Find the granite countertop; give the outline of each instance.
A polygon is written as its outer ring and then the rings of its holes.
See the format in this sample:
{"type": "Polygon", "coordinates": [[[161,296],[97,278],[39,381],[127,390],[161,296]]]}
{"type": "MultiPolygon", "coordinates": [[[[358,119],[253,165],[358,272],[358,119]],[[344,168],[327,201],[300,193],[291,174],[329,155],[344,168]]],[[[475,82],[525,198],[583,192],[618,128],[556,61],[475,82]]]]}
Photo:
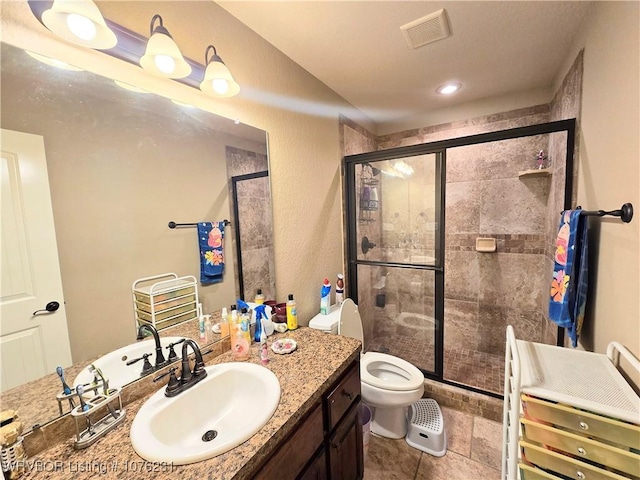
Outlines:
{"type": "MultiPolygon", "coordinates": [[[[52,373],[9,390],[0,395],[0,404],[3,409],[12,409],[17,410],[26,432],[30,431],[35,425],[43,425],[59,417],[60,413],[56,397],[62,390],[60,379],[56,373],[52,373]]],[[[161,336],[176,336],[194,339],[202,349],[205,345],[205,341],[199,340],[198,322],[194,320],[168,328],[159,332],[161,336]]],[[[101,357],[100,356],[78,363],[64,369],[65,379],[70,386],[76,376],[88,365],[101,357]]],[[[63,413],[67,413],[71,409],[66,401],[62,403],[63,413]]],[[[220,335],[212,334],[210,340],[214,342],[220,340],[220,335]]],[[[220,313],[211,315],[214,321],[220,318],[220,313]]],[[[146,336],[144,340],[153,339],[146,336]]],[[[136,338],[131,338],[133,344],[136,338]]]]}
{"type": "MultiPolygon", "coordinates": [[[[306,327],[269,337],[269,343],[278,338],[293,338],[299,346],[292,354],[278,355],[269,350],[270,363],[266,366],[278,376],[281,387],[281,399],[275,413],[266,425],[250,439],[230,451],[205,461],[183,466],[168,465],[147,462],[136,454],[130,443],[129,436],[132,420],[149,395],[126,406],[127,413],[124,422],[88,448],[81,450],[73,449],[73,438],[54,446],[27,461],[25,478],[60,478],[91,479],[96,477],[132,479],[155,478],[205,479],[234,480],[250,478],[258,466],[276,450],[280,442],[287,437],[299,420],[307,414],[319,401],[323,392],[343,373],[350,363],[359,356],[361,342],[347,337],[332,335],[306,327]]],[[[207,365],[232,361],[230,351],[211,359],[207,365]]],[[[260,364],[258,344],[252,343],[250,362],[260,364]]],[[[256,409],[260,400],[256,398],[256,409]]]]}

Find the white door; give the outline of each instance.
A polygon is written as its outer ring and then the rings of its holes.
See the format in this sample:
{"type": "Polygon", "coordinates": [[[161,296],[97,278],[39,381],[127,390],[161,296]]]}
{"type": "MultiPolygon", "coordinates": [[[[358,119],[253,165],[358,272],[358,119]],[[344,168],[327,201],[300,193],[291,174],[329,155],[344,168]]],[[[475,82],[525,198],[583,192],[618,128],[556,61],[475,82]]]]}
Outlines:
{"type": "Polygon", "coordinates": [[[0,392],[50,373],[54,373],[57,366],[68,367],[71,363],[71,355],[54,226],[43,137],[35,135],[1,129],[1,164],[0,205],[1,219],[0,256],[1,269],[0,290],[0,349],[1,363],[0,392]],[[35,311],[45,309],[49,302],[59,302],[58,310],[33,315],[35,311]]]}

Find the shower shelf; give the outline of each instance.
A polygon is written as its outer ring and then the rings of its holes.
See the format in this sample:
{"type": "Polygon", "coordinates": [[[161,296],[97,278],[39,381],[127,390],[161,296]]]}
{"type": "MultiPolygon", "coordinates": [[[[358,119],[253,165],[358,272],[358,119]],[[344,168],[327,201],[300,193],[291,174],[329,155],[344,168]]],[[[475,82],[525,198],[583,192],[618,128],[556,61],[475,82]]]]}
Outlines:
{"type": "Polygon", "coordinates": [[[544,176],[544,177],[552,175],[551,171],[548,167],[543,169],[531,169],[523,171],[519,171],[518,174],[519,177],[535,177],[544,176]]]}

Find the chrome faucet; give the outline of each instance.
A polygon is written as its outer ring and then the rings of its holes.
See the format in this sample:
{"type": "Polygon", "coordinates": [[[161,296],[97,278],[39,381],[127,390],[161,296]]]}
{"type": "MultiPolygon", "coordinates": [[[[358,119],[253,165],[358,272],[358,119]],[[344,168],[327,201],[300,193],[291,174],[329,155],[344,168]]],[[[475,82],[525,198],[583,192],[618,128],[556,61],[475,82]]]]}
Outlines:
{"type": "Polygon", "coordinates": [[[154,383],[167,375],[170,375],[169,381],[165,390],[165,396],[170,397],[175,396],[188,389],[206,377],[207,373],[205,369],[202,354],[196,342],[190,339],[186,339],[182,347],[182,366],[180,378],[177,378],[175,374],[177,367],[172,368],[167,372],[153,379],[154,383]],[[191,371],[188,353],[189,345],[195,353],[195,363],[193,371],[191,371]]]}
{"type": "Polygon", "coordinates": [[[160,338],[158,332],[154,326],[147,324],[141,324],[138,330],[137,340],[142,340],[144,337],[143,333],[145,329],[149,331],[153,336],[155,341],[155,349],[156,353],[155,368],[156,370],[162,367],[167,363],[163,353],[163,349],[160,342],[160,338]]]}

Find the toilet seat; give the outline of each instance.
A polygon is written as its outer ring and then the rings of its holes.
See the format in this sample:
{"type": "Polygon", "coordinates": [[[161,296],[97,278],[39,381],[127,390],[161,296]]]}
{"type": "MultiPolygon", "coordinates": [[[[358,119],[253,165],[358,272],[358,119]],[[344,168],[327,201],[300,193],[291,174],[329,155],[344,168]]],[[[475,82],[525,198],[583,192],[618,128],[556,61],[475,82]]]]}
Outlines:
{"type": "Polygon", "coordinates": [[[416,390],[423,387],[424,383],[424,374],[416,367],[410,363],[400,358],[391,355],[375,352],[368,352],[361,356],[361,381],[381,389],[393,391],[409,391],[416,390]]]}

